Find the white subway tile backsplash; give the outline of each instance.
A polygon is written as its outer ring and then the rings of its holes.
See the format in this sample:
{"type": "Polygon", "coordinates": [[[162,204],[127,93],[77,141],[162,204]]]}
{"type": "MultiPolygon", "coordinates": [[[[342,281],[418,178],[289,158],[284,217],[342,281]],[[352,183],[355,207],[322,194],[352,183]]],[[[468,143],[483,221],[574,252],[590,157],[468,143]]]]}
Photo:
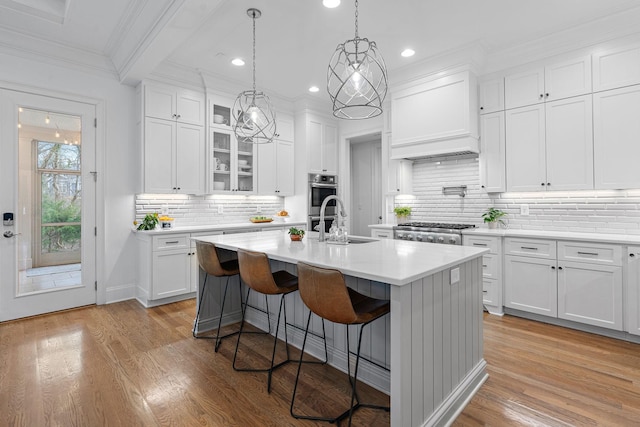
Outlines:
{"type": "Polygon", "coordinates": [[[518,193],[487,194],[480,188],[479,165],[475,158],[469,159],[449,159],[436,162],[423,160],[414,162],[413,171],[414,199],[397,199],[395,205],[412,206],[412,221],[422,221],[468,223],[483,226],[482,213],[491,206],[501,209],[508,213],[506,221],[509,227],[526,229],[589,232],[640,234],[640,189],[625,190],[536,192],[518,193]],[[442,186],[467,185],[467,197],[442,195],[442,186]],[[527,217],[520,215],[520,204],[528,204],[530,213],[527,217]]]}

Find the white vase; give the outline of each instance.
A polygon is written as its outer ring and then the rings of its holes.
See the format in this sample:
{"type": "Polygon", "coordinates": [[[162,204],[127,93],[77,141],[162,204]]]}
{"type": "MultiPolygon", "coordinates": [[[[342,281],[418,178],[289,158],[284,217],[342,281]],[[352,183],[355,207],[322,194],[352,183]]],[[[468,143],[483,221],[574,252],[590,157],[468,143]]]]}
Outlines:
{"type": "Polygon", "coordinates": [[[488,228],[491,229],[496,229],[497,227],[497,222],[488,222],[487,225],[488,223],[488,228]]]}

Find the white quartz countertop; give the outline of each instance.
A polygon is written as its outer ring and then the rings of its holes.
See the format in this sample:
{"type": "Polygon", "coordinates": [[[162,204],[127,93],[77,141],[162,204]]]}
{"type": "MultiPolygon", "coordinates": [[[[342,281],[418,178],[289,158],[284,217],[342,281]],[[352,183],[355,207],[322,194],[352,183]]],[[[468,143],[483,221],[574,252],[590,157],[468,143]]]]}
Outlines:
{"type": "Polygon", "coordinates": [[[472,247],[434,244],[399,240],[365,238],[371,242],[359,244],[336,245],[318,241],[316,232],[308,232],[301,242],[292,242],[286,232],[275,230],[237,235],[231,234],[194,237],[191,239],[214,243],[221,248],[232,250],[243,249],[265,253],[272,259],[294,264],[300,261],[323,267],[337,269],[346,275],[397,285],[403,285],[488,253],[488,249],[480,249],[472,247]]]}
{"type": "Polygon", "coordinates": [[[247,222],[226,224],[206,225],[184,226],[176,226],[170,229],[165,229],[145,230],[139,231],[133,228],[133,232],[148,234],[160,234],[183,233],[192,233],[209,232],[235,230],[247,230],[256,229],[254,230],[269,228],[284,227],[288,228],[294,226],[298,227],[302,225],[306,226],[306,221],[275,221],[268,223],[252,223],[247,220],[247,222]]]}
{"type": "Polygon", "coordinates": [[[463,235],[478,235],[502,237],[522,237],[537,238],[559,240],[584,241],[598,243],[625,244],[635,245],[640,244],[640,235],[613,234],[593,233],[586,233],[536,230],[518,229],[491,229],[478,227],[480,228],[467,229],[463,230],[463,235]]]}

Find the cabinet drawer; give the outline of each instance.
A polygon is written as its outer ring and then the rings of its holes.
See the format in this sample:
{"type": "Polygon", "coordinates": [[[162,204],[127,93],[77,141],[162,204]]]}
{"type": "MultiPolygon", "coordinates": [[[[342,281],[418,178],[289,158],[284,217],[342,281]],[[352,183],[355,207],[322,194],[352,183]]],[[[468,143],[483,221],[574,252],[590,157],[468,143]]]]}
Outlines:
{"type": "Polygon", "coordinates": [[[491,253],[495,254],[499,253],[499,238],[495,237],[475,236],[464,236],[464,246],[471,246],[481,248],[488,248],[491,253]]]}
{"type": "Polygon", "coordinates": [[[375,238],[386,239],[392,239],[393,237],[393,230],[372,229],[371,232],[371,236],[375,238]]]}
{"type": "Polygon", "coordinates": [[[500,279],[499,270],[499,256],[493,254],[483,255],[483,277],[485,278],[500,279]]]}
{"type": "Polygon", "coordinates": [[[533,239],[525,238],[505,238],[505,254],[551,259],[556,259],[556,242],[552,240],[533,239]]]}
{"type": "Polygon", "coordinates": [[[498,288],[497,290],[498,282],[495,280],[485,278],[483,281],[483,304],[489,304],[487,305],[497,306],[502,304],[497,301],[498,288]]]}
{"type": "Polygon", "coordinates": [[[561,242],[558,242],[558,261],[568,261],[587,262],[597,264],[622,266],[622,247],[617,245],[591,243],[573,242],[561,242]]]}
{"type": "Polygon", "coordinates": [[[161,236],[153,236],[153,251],[164,250],[168,250],[184,248],[190,248],[189,234],[171,234],[173,235],[161,236]]]}

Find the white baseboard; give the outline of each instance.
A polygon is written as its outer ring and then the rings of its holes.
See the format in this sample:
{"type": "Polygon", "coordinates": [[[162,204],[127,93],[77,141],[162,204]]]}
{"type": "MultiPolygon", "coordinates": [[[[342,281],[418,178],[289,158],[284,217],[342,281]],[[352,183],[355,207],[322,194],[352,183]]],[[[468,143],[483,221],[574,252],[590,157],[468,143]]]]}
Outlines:
{"type": "Polygon", "coordinates": [[[136,284],[128,284],[117,286],[107,287],[106,292],[106,298],[105,303],[108,304],[127,300],[134,299],[136,295],[136,284]]]}

